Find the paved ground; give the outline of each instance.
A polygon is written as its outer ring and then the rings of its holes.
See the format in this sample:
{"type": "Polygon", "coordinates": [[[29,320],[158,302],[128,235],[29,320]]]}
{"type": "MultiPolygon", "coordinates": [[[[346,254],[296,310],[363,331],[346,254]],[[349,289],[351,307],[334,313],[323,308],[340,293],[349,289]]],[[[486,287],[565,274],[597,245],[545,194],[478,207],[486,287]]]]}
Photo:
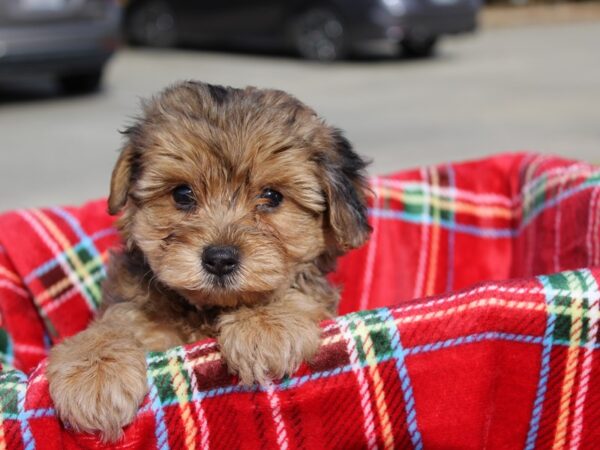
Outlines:
{"type": "Polygon", "coordinates": [[[14,85],[0,87],[0,210],[25,206],[72,203],[107,194],[108,181],[120,142],[117,130],[127,124],[135,113],[139,97],[146,96],[177,79],[194,78],[225,84],[277,87],[290,91],[317,109],[332,123],[344,128],[359,151],[373,158],[372,173],[381,173],[426,163],[472,158],[508,150],[533,149],[600,162],[600,22],[583,24],[489,30],[470,37],[443,41],[438,57],[425,61],[384,58],[329,65],[312,64],[289,57],[258,56],[196,51],[122,51],[108,69],[105,91],[93,96],[62,98],[42,90],[34,97],[14,85]]]}
{"type": "Polygon", "coordinates": [[[556,24],[598,22],[600,19],[600,2],[592,0],[588,0],[575,3],[571,2],[565,3],[564,2],[551,4],[547,3],[531,3],[517,7],[513,5],[505,5],[489,6],[483,9],[480,16],[480,22],[483,27],[488,28],[524,26],[534,26],[556,24]]]}

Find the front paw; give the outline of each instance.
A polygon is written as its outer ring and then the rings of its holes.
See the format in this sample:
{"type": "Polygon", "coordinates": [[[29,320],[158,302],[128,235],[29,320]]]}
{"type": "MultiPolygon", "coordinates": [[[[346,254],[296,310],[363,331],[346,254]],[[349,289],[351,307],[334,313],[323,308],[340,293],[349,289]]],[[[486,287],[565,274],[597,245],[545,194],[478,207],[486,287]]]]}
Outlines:
{"type": "Polygon", "coordinates": [[[100,432],[103,441],[116,441],[122,436],[122,427],[132,422],[147,391],[145,355],[132,339],[126,338],[109,330],[89,329],[57,346],[51,351],[47,371],[50,393],[59,417],[78,432],[100,432]]]}
{"type": "Polygon", "coordinates": [[[222,318],[219,325],[219,334],[218,341],[223,355],[230,371],[238,374],[241,384],[250,385],[256,382],[264,386],[269,384],[272,379],[279,379],[296,371],[302,361],[310,360],[318,348],[320,339],[320,330],[317,324],[305,318],[291,317],[283,318],[279,317],[274,318],[249,309],[244,309],[231,315],[222,318]]]}

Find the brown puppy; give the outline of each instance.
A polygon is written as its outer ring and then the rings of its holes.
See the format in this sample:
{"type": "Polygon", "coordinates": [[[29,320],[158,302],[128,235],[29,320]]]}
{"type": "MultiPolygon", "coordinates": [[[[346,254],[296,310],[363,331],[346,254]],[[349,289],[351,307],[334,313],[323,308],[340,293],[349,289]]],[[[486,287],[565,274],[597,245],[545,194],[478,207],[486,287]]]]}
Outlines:
{"type": "Polygon", "coordinates": [[[58,416],[78,431],[100,431],[105,440],[118,440],[124,426],[132,421],[147,391],[145,351],[158,351],[207,337],[216,337],[228,367],[244,384],[265,383],[295,371],[301,362],[311,358],[319,344],[318,322],[335,314],[339,294],[324,279],[340,254],[363,243],[369,234],[365,205],[365,164],[337,129],[329,127],[309,108],[285,92],[252,88],[236,89],[186,81],[169,88],[145,104],[143,117],[125,133],[128,139],[113,172],[109,202],[110,213],[124,212],[118,223],[125,245],[123,253],[111,255],[101,313],[88,329],[52,349],[47,373],[58,416]]]}

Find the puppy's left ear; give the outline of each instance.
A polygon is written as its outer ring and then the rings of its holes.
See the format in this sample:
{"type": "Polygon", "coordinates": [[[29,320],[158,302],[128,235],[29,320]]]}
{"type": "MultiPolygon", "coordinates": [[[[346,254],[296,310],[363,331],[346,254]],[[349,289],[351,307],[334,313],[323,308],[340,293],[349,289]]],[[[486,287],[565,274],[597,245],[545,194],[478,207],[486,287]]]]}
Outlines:
{"type": "Polygon", "coordinates": [[[137,156],[132,144],[128,143],[122,150],[112,173],[108,203],[108,208],[109,214],[114,215],[121,211],[126,204],[135,168],[137,156]]]}
{"type": "Polygon", "coordinates": [[[353,149],[351,144],[338,129],[332,129],[333,148],[327,149],[320,159],[323,170],[324,188],[328,205],[328,219],[339,249],[343,251],[359,247],[368,239],[371,229],[368,223],[366,201],[366,196],[369,189],[365,169],[367,164],[353,149]]]}

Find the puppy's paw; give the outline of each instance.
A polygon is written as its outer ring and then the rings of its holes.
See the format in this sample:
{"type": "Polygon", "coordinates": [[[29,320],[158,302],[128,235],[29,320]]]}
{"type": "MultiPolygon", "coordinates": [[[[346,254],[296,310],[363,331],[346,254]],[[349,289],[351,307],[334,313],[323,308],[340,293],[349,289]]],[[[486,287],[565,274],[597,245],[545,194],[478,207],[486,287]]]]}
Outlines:
{"type": "Polygon", "coordinates": [[[223,355],[230,370],[238,375],[241,384],[250,385],[256,382],[262,385],[267,385],[274,379],[279,379],[296,371],[302,361],[310,360],[318,348],[320,340],[320,330],[317,324],[307,318],[290,316],[286,317],[273,316],[248,309],[243,309],[233,314],[223,317],[220,322],[218,341],[223,355]]]}
{"type": "Polygon", "coordinates": [[[145,354],[132,339],[125,338],[120,334],[111,330],[91,328],[57,346],[51,351],[47,371],[50,393],[59,417],[79,432],[99,432],[103,441],[116,441],[122,436],[122,427],[132,422],[147,391],[145,354]]]}

